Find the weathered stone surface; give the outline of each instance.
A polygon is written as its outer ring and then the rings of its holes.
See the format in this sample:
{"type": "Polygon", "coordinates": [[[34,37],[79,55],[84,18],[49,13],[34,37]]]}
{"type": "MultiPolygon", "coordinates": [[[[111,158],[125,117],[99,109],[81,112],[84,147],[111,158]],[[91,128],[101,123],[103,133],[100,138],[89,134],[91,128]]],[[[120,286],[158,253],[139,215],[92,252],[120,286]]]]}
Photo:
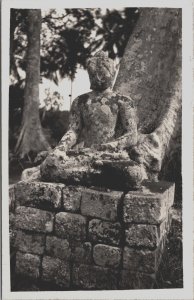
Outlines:
{"type": "Polygon", "coordinates": [[[62,205],[65,210],[71,212],[78,212],[80,208],[81,195],[81,191],[85,188],[82,187],[70,186],[63,188],[62,193],[62,205]]]}
{"type": "Polygon", "coordinates": [[[70,240],[85,240],[86,236],[86,218],[78,214],[67,213],[65,212],[61,212],[57,214],[56,213],[55,231],[56,235],[62,238],[66,238],[70,240]]]}
{"type": "Polygon", "coordinates": [[[21,181],[23,181],[28,182],[26,181],[33,182],[37,182],[41,181],[40,171],[40,167],[39,165],[31,168],[25,169],[24,169],[21,175],[21,181]]]}
{"type": "Polygon", "coordinates": [[[157,271],[160,261],[163,250],[163,242],[161,242],[157,249],[153,250],[143,249],[136,249],[132,248],[124,247],[123,254],[123,268],[126,269],[133,271],[143,272],[148,273],[153,273],[157,271]]]}
{"type": "Polygon", "coordinates": [[[121,236],[121,226],[119,222],[114,223],[97,219],[92,219],[89,223],[88,232],[88,236],[90,240],[95,242],[108,244],[113,245],[119,245],[121,236]]]}
{"type": "Polygon", "coordinates": [[[98,218],[110,221],[115,221],[118,219],[117,212],[118,205],[119,205],[122,194],[122,192],[118,192],[114,191],[106,192],[97,191],[97,190],[88,189],[82,192],[81,207],[81,213],[84,215],[98,218]]]}
{"type": "Polygon", "coordinates": [[[153,181],[145,180],[142,185],[143,187],[142,191],[147,194],[151,194],[150,193],[154,194],[158,194],[162,195],[165,200],[165,203],[168,208],[169,208],[173,205],[174,197],[175,184],[173,182],[163,181],[156,181],[158,182],[153,181]]]}
{"type": "Polygon", "coordinates": [[[71,250],[69,244],[69,243],[67,240],[58,238],[54,236],[47,236],[46,239],[46,253],[50,256],[56,257],[62,259],[69,260],[71,255],[71,250]]]}
{"type": "Polygon", "coordinates": [[[130,224],[126,230],[125,231],[126,243],[127,245],[132,247],[136,246],[140,247],[142,246],[150,248],[154,248],[158,245],[159,241],[159,237],[156,225],[134,224],[130,224]]]}
{"type": "MultiPolygon", "coordinates": [[[[96,162],[96,164],[99,164],[99,168],[102,172],[103,178],[103,185],[107,186],[112,189],[117,190],[126,190],[137,189],[141,187],[142,180],[145,179],[143,174],[142,171],[141,165],[135,161],[131,160],[128,155],[128,158],[123,160],[114,160],[112,156],[110,159],[102,159],[96,162]]],[[[125,153],[123,150],[123,154],[125,153]]]]}
{"type": "Polygon", "coordinates": [[[115,70],[114,64],[112,59],[110,59],[106,53],[102,51],[98,51],[95,56],[90,58],[88,61],[87,67],[91,84],[91,89],[102,91],[106,89],[111,86],[114,78],[115,70]]]}
{"type": "Polygon", "coordinates": [[[14,212],[15,208],[15,186],[16,185],[13,184],[9,185],[9,210],[12,212],[14,212]]]}
{"type": "Polygon", "coordinates": [[[107,268],[96,266],[86,265],[82,264],[80,265],[76,265],[73,267],[72,276],[73,285],[80,288],[87,289],[100,289],[98,290],[105,289],[117,289],[117,272],[114,270],[107,268]]]}
{"type": "Polygon", "coordinates": [[[34,254],[39,254],[39,255],[43,254],[45,247],[45,237],[43,234],[31,233],[26,233],[22,231],[18,230],[17,233],[15,241],[15,247],[20,251],[29,253],[34,254]]]}
{"type": "Polygon", "coordinates": [[[121,249],[119,248],[101,244],[98,244],[94,246],[93,251],[93,255],[94,261],[97,265],[105,267],[119,267],[121,259],[121,249]]]}
{"type": "Polygon", "coordinates": [[[169,232],[171,223],[171,214],[169,213],[166,219],[161,223],[157,225],[141,224],[130,224],[128,225],[126,230],[125,231],[126,244],[131,247],[139,247],[156,248],[159,244],[162,238],[169,232]]]}
{"type": "Polygon", "coordinates": [[[42,163],[40,169],[42,180],[47,181],[62,182],[66,184],[78,184],[86,186],[102,186],[119,190],[139,187],[144,177],[142,173],[142,168],[139,162],[131,160],[127,148],[129,149],[136,145],[138,141],[138,137],[136,111],[132,99],[128,96],[112,92],[112,83],[115,71],[113,61],[102,51],[101,51],[88,61],[88,71],[93,91],[79,96],[73,101],[70,113],[70,122],[68,130],[55,148],[46,158],[42,163]]]}
{"type": "Polygon", "coordinates": [[[68,288],[70,284],[70,269],[69,264],[57,258],[53,258],[48,256],[44,256],[43,258],[42,265],[42,278],[44,281],[53,282],[57,285],[61,287],[68,288]]]}
{"type": "Polygon", "coordinates": [[[71,243],[71,260],[74,262],[81,264],[90,264],[92,261],[92,246],[90,242],[86,242],[82,243],[74,241],[74,242],[71,243]]]}
{"type": "Polygon", "coordinates": [[[166,182],[146,182],[143,187],[142,191],[132,191],[127,194],[124,199],[124,206],[123,211],[124,215],[123,217],[125,223],[135,222],[136,223],[141,223],[156,224],[160,223],[167,217],[169,208],[172,203],[172,188],[173,184],[166,182]],[[170,199],[169,201],[169,188],[170,190],[170,199]]]}
{"type": "Polygon", "coordinates": [[[17,184],[15,190],[16,200],[19,205],[23,206],[27,206],[40,208],[47,209],[59,208],[61,207],[61,203],[62,193],[61,191],[64,185],[60,184],[51,183],[39,182],[28,182],[22,181],[18,183],[17,184]]]}
{"type": "Polygon", "coordinates": [[[155,274],[148,274],[137,272],[132,272],[128,270],[122,270],[121,272],[121,276],[119,282],[119,288],[122,289],[152,289],[155,281],[155,274]]]}
{"type": "Polygon", "coordinates": [[[41,262],[40,261],[40,257],[37,255],[26,253],[17,252],[16,257],[16,266],[15,268],[16,274],[20,274],[24,276],[30,277],[35,279],[39,278],[40,272],[40,266],[41,262]]]}
{"type": "Polygon", "coordinates": [[[15,224],[16,228],[33,231],[38,232],[52,232],[53,228],[53,223],[54,215],[50,212],[44,211],[39,209],[28,207],[21,206],[16,209],[16,213],[15,224]]]}

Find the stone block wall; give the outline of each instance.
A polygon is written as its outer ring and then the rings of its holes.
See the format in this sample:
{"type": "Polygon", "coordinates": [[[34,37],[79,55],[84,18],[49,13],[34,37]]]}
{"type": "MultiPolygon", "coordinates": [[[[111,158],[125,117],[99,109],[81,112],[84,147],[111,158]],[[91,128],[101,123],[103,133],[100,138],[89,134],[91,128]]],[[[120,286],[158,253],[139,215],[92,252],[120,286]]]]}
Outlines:
{"type": "Polygon", "coordinates": [[[51,283],[64,290],[70,290],[131,289],[152,288],[161,258],[171,221],[170,209],[174,199],[174,187],[172,183],[162,182],[154,183],[145,181],[142,191],[132,191],[125,193],[118,191],[103,190],[78,186],[66,186],[62,184],[39,182],[20,182],[10,188],[10,211],[11,245],[16,249],[15,273],[43,283],[51,283]]]}

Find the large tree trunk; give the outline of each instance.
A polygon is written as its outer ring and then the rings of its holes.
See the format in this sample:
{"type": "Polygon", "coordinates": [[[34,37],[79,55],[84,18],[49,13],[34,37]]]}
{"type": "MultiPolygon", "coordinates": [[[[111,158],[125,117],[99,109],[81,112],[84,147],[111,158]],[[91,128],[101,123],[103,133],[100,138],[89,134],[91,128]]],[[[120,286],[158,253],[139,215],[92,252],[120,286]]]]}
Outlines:
{"type": "Polygon", "coordinates": [[[140,14],[137,24],[130,38],[123,57],[114,89],[133,98],[137,107],[137,111],[139,132],[139,143],[137,147],[144,163],[148,178],[156,178],[157,176],[175,181],[180,187],[181,179],[181,76],[181,9],[157,8],[142,8],[140,14]]]}
{"type": "Polygon", "coordinates": [[[41,10],[37,9],[30,9],[28,12],[28,45],[27,56],[26,79],[24,95],[24,104],[22,126],[21,130],[16,147],[16,152],[22,157],[31,153],[37,153],[48,148],[48,144],[43,134],[39,117],[39,91],[40,69],[40,41],[41,19],[41,10]]]}

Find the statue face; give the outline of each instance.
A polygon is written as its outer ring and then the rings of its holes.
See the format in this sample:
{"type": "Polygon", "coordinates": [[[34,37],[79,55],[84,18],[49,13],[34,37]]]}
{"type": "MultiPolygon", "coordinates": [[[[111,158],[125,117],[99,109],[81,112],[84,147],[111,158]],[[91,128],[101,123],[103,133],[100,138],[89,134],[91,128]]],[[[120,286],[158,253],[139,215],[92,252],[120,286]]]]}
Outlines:
{"type": "Polygon", "coordinates": [[[109,59],[107,55],[104,52],[100,51],[93,58],[89,59],[87,67],[91,85],[91,89],[94,90],[98,91],[102,91],[108,88],[112,87],[113,82],[115,73],[114,65],[113,60],[109,59]]]}

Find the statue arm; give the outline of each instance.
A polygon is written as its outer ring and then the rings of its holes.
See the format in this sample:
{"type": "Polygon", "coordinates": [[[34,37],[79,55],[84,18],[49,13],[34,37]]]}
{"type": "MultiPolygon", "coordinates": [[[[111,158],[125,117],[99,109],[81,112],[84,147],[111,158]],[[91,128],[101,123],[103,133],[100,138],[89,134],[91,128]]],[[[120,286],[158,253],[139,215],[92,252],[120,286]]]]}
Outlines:
{"type": "Polygon", "coordinates": [[[119,111],[121,122],[122,127],[124,132],[123,135],[113,141],[108,143],[102,144],[99,146],[99,150],[108,150],[112,151],[119,150],[126,148],[130,149],[134,147],[137,143],[138,139],[137,124],[136,111],[134,107],[132,99],[129,97],[124,96],[120,96],[120,100],[118,101],[119,107],[119,111]]]}
{"type": "Polygon", "coordinates": [[[68,130],[65,135],[64,135],[55,149],[57,148],[57,150],[65,152],[70,149],[70,148],[76,144],[82,126],[81,121],[81,116],[79,104],[79,97],[73,101],[72,106],[70,111],[69,124],[68,130]]]}
{"type": "Polygon", "coordinates": [[[134,107],[133,102],[129,97],[125,97],[123,96],[119,102],[119,112],[122,125],[124,132],[124,134],[116,140],[118,144],[118,148],[120,149],[125,148],[130,148],[136,145],[137,143],[138,137],[137,126],[137,122],[136,111],[134,107]]]}

